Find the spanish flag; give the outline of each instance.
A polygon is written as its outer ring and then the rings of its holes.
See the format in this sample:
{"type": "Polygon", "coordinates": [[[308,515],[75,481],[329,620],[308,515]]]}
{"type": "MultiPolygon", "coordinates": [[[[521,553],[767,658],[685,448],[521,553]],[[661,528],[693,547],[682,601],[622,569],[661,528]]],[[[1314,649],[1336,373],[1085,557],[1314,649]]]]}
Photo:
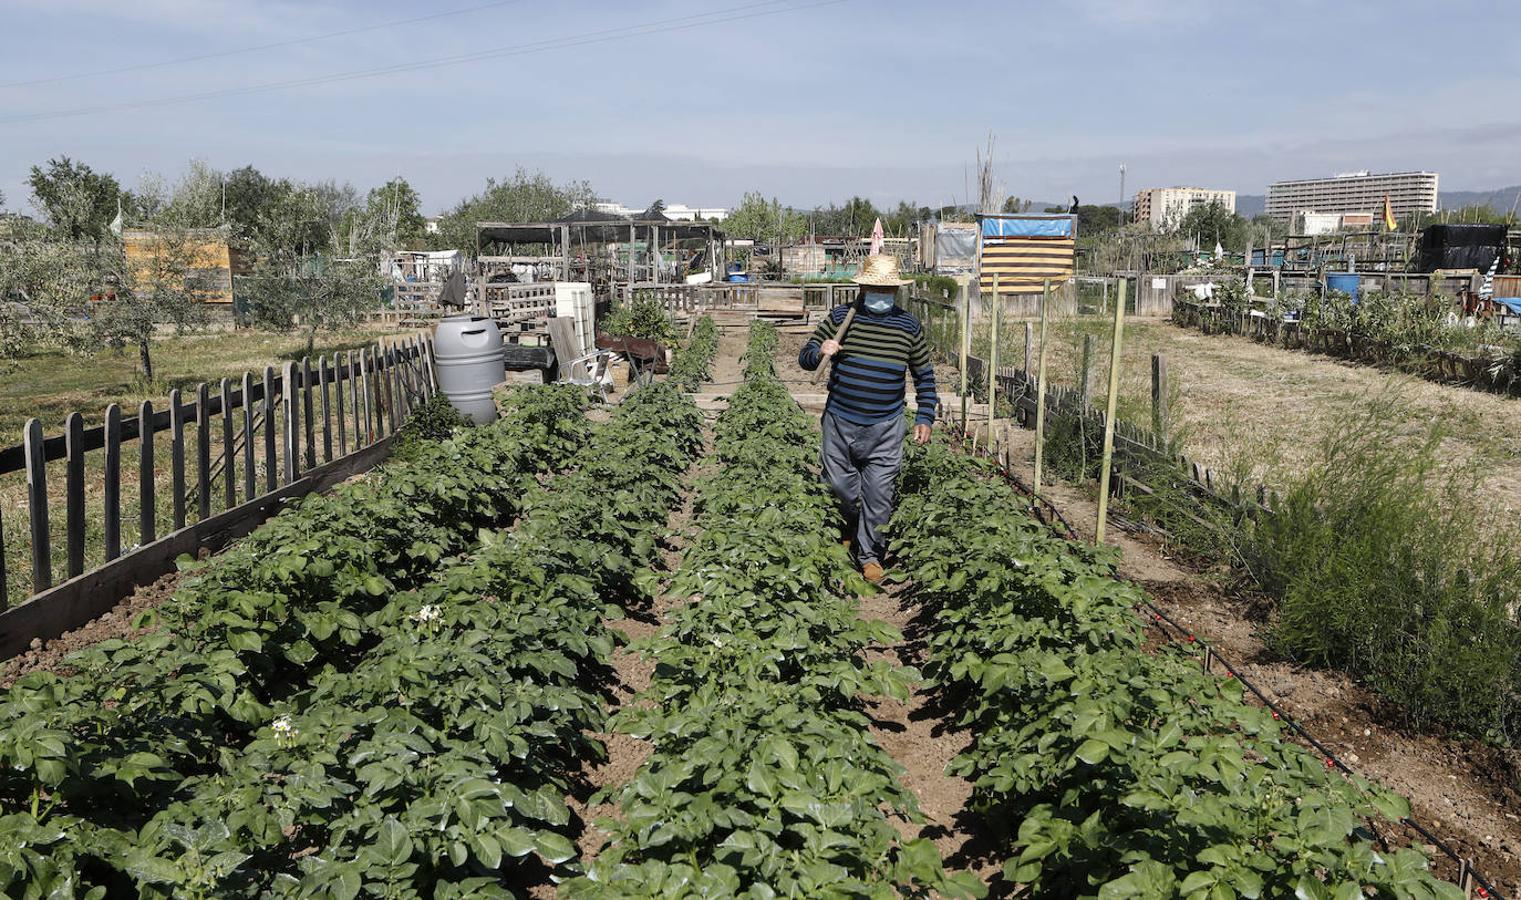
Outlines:
{"type": "Polygon", "coordinates": [[[1397,221],[1392,210],[1392,206],[1389,195],[1387,193],[1384,198],[1384,209],[1383,214],[1384,224],[1387,232],[1393,232],[1397,230],[1397,221]]]}

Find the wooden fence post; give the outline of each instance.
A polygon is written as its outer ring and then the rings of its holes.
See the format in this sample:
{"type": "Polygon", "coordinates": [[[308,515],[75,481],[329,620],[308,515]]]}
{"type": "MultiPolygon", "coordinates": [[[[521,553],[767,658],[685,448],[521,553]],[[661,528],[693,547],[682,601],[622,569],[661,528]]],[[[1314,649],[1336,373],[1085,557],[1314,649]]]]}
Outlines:
{"type": "Polygon", "coordinates": [[[969,392],[969,361],[971,342],[971,292],[970,288],[964,292],[964,300],[960,307],[960,332],[959,339],[960,345],[958,362],[960,381],[960,424],[963,434],[967,428],[969,392]]]}
{"type": "Polygon", "coordinates": [[[1050,279],[1044,279],[1040,312],[1039,355],[1036,382],[1036,416],[1033,484],[1032,485],[1032,508],[1040,490],[1044,454],[1043,450],[1045,410],[1047,349],[1047,329],[1048,309],[1050,301],[1050,279]]]}
{"type": "Polygon", "coordinates": [[[285,485],[295,482],[300,470],[299,457],[301,451],[299,397],[295,392],[295,377],[296,371],[294,362],[286,361],[282,368],[282,392],[284,439],[283,447],[284,457],[283,471],[285,485]]]}
{"type": "Polygon", "coordinates": [[[144,401],[140,404],[138,418],[139,436],[139,545],[146,545],[156,540],[156,507],[155,436],[152,426],[153,408],[150,401],[144,401]]]}
{"type": "Polygon", "coordinates": [[[382,413],[381,420],[381,435],[394,434],[397,428],[395,399],[392,387],[394,371],[389,352],[381,345],[377,343],[376,351],[378,388],[383,394],[381,402],[382,413]]]}
{"type": "Polygon", "coordinates": [[[312,387],[312,376],[313,372],[309,356],[303,356],[301,363],[301,389],[302,407],[300,411],[305,437],[305,450],[306,468],[316,468],[316,458],[314,402],[312,387]]]}
{"type": "MultiPolygon", "coordinates": [[[[106,407],[104,423],[104,480],[103,491],[104,519],[103,523],[104,557],[107,562],[116,558],[121,554],[121,505],[120,480],[121,458],[121,407],[114,403],[106,407]]],[[[0,601],[3,601],[4,591],[0,588],[0,601]]]]}
{"type": "Polygon", "coordinates": [[[1095,544],[1103,544],[1106,524],[1113,455],[1113,443],[1119,384],[1119,373],[1122,362],[1122,348],[1125,307],[1125,289],[1122,285],[1117,297],[1111,355],[1111,360],[1104,432],[1095,544]]]}
{"type": "Polygon", "coordinates": [[[211,475],[211,422],[209,412],[209,387],[204,381],[197,386],[196,412],[197,430],[197,468],[198,520],[204,520],[210,517],[212,480],[211,475]]]}
{"type": "Polygon", "coordinates": [[[28,511],[30,523],[33,595],[52,586],[50,535],[46,481],[46,466],[43,429],[39,420],[31,417],[25,426],[24,441],[28,495],[28,511]]]}
{"type": "Polygon", "coordinates": [[[225,377],[220,380],[220,391],[222,411],[222,441],[224,496],[224,509],[231,509],[237,505],[235,431],[231,381],[225,377]]]}
{"type": "MultiPolygon", "coordinates": [[[[363,419],[363,437],[358,441],[359,446],[364,446],[374,442],[375,438],[374,420],[372,413],[370,374],[370,352],[368,348],[364,348],[359,351],[360,378],[357,384],[362,394],[362,401],[364,410],[363,419]]],[[[356,404],[356,418],[358,413],[358,408],[356,404]]]]}
{"type": "Polygon", "coordinates": [[[340,362],[340,356],[335,352],[333,356],[335,383],[336,414],[338,453],[340,458],[347,455],[347,442],[348,428],[345,416],[345,386],[344,382],[345,368],[340,362]]]}
{"type": "Polygon", "coordinates": [[[253,374],[245,370],[241,383],[244,425],[243,444],[245,501],[251,501],[257,494],[257,478],[255,456],[255,444],[257,440],[256,420],[253,396],[253,374]]]}
{"type": "Polygon", "coordinates": [[[1159,447],[1165,447],[1167,439],[1166,435],[1168,427],[1168,395],[1167,374],[1165,358],[1161,353],[1154,353],[1151,360],[1151,385],[1152,429],[1159,443],[1159,447]]]}
{"type": "Polygon", "coordinates": [[[333,455],[333,443],[331,405],[331,374],[329,370],[329,358],[324,355],[319,357],[318,373],[320,386],[320,398],[323,426],[323,463],[332,461],[333,455]]]}
{"type": "Polygon", "coordinates": [[[171,497],[173,521],[173,530],[178,531],[186,526],[186,486],[184,432],[184,410],[179,389],[173,389],[169,395],[171,430],[171,497]]]}
{"type": "Polygon", "coordinates": [[[1024,342],[1023,373],[1027,382],[1031,374],[1032,370],[1033,324],[1028,321],[1024,323],[1024,342]]]}
{"type": "Polygon", "coordinates": [[[272,366],[266,366],[263,375],[263,385],[264,391],[262,406],[264,422],[265,478],[266,493],[275,491],[278,486],[279,463],[276,442],[275,394],[274,387],[274,371],[272,366]]]}
{"type": "Polygon", "coordinates": [[[82,415],[76,411],[69,414],[66,420],[66,489],[67,577],[72,578],[83,573],[84,569],[86,524],[85,519],[85,465],[84,424],[82,415]]]}
{"type": "Polygon", "coordinates": [[[992,286],[993,287],[989,362],[987,366],[988,408],[988,442],[990,451],[994,451],[994,429],[993,424],[996,413],[996,380],[1002,306],[999,291],[999,275],[994,272],[992,286]]]}

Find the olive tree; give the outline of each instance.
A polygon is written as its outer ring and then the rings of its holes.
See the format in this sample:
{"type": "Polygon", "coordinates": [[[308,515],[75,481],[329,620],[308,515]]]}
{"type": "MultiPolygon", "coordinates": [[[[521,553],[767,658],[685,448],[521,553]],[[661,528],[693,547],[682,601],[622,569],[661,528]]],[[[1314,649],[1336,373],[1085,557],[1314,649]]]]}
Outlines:
{"type": "Polygon", "coordinates": [[[365,313],[378,307],[382,282],[376,261],[368,258],[340,258],[333,252],[337,237],[332,225],[332,198],[319,192],[296,191],[279,198],[261,218],[259,225],[258,261],[248,287],[250,317],[254,325],[283,333],[303,333],[308,355],[313,351],[316,333],[322,329],[335,329],[357,323],[365,313]]]}

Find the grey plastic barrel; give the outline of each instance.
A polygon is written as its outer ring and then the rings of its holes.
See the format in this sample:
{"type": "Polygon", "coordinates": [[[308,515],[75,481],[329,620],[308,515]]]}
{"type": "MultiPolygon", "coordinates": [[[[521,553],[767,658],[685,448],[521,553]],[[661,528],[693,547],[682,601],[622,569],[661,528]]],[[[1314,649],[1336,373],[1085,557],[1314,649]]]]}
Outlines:
{"type": "Polygon", "coordinates": [[[468,315],[457,315],[443,318],[435,330],[435,355],[439,389],[456,409],[479,424],[491,422],[498,417],[491,390],[505,380],[504,353],[501,333],[493,319],[468,315]]]}

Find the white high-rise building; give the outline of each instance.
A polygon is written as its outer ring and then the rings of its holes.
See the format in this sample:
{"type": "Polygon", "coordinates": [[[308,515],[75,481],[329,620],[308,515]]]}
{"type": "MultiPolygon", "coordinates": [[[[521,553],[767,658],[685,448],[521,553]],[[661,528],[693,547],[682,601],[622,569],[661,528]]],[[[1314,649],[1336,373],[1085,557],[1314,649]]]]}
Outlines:
{"type": "Polygon", "coordinates": [[[1236,209],[1236,191],[1177,186],[1179,187],[1152,188],[1138,191],[1135,197],[1133,221],[1146,224],[1152,231],[1167,231],[1177,228],[1190,211],[1196,207],[1219,203],[1232,213],[1236,209]]]}
{"type": "Polygon", "coordinates": [[[1399,217],[1412,213],[1435,213],[1438,202],[1438,173],[1425,171],[1377,174],[1361,171],[1328,178],[1282,181],[1269,185],[1266,206],[1267,214],[1278,220],[1289,222],[1302,213],[1372,214],[1377,218],[1382,216],[1385,195],[1389,197],[1394,216],[1399,217]]]}

